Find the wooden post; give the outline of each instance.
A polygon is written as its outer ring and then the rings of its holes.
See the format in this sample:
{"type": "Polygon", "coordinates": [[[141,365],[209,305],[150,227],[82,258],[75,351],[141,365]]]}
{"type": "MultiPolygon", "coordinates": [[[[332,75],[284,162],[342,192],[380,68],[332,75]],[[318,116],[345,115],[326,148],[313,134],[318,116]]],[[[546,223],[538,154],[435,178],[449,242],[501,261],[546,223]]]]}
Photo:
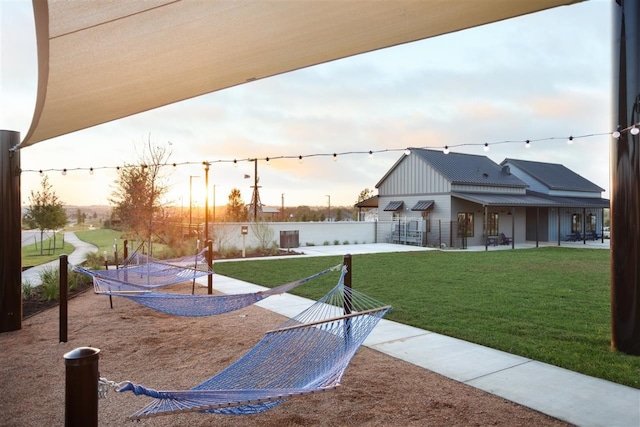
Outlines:
{"type": "MultiPolygon", "coordinates": [[[[207,243],[207,254],[206,258],[207,260],[208,268],[209,268],[211,272],[213,268],[213,259],[212,240],[208,240],[207,243]]],[[[208,294],[210,295],[212,294],[213,286],[213,275],[209,274],[207,278],[207,284],[208,294]]]]}
{"type": "Polygon", "coordinates": [[[613,130],[619,125],[622,130],[619,138],[611,138],[610,164],[611,182],[610,196],[611,293],[611,315],[612,333],[611,344],[613,348],[631,355],[640,355],[640,205],[638,201],[638,190],[640,186],[640,135],[633,135],[629,130],[640,121],[640,31],[640,1],[616,1],[611,3],[613,10],[613,104],[613,130]]]}
{"type": "Polygon", "coordinates": [[[63,254],[59,258],[59,300],[60,298],[59,307],[59,343],[67,343],[68,327],[68,256],[63,254]]]}
{"type": "Polygon", "coordinates": [[[0,206],[2,206],[0,218],[0,332],[12,331],[21,329],[22,308],[21,220],[20,181],[20,152],[17,148],[20,141],[20,133],[15,131],[0,130],[0,206]]]}
{"type": "Polygon", "coordinates": [[[346,267],[347,271],[344,278],[344,286],[349,290],[345,290],[344,297],[344,314],[351,314],[352,310],[352,300],[350,291],[352,287],[352,258],[351,254],[346,254],[343,259],[344,266],[346,267]]]}

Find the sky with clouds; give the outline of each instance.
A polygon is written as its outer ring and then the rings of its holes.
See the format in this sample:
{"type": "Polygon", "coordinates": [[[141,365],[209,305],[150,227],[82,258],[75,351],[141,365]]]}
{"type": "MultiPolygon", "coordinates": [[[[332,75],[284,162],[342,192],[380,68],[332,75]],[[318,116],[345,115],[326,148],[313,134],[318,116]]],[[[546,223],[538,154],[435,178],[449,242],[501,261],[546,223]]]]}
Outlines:
{"type": "MultiPolygon", "coordinates": [[[[262,204],[280,206],[283,196],[286,206],[353,205],[363,188],[375,189],[376,184],[408,147],[450,148],[454,151],[487,156],[497,163],[512,158],[562,164],[605,189],[603,196],[608,198],[612,71],[612,0],[592,0],[303,69],[234,87],[42,142],[21,150],[23,204],[28,204],[30,192],[40,190],[40,170],[54,169],[46,174],[62,202],[81,205],[107,204],[116,178],[116,166],[137,162],[145,142],[166,146],[171,152],[170,163],[211,161],[209,200],[219,205],[225,205],[232,187],[239,188],[246,203],[250,202],[253,180],[243,178],[254,173],[253,162],[216,162],[226,160],[269,157],[274,160],[257,162],[262,204]],[[577,139],[570,145],[565,141],[568,136],[595,135],[577,139]],[[299,162],[297,157],[323,153],[299,162]],[[73,168],[96,168],[93,174],[73,168]],[[390,150],[369,156],[368,151],[390,150]],[[525,139],[534,141],[525,149],[525,139]],[[483,150],[484,142],[489,144],[489,152],[483,150]],[[64,177],[59,170],[70,169],[64,177]],[[276,159],[288,155],[295,159],[276,159]]],[[[37,81],[36,52],[31,1],[22,0],[0,0],[0,128],[27,133],[34,109],[37,81]]],[[[204,204],[204,172],[201,164],[166,168],[171,201],[187,206],[191,180],[195,204],[204,204]]]]}

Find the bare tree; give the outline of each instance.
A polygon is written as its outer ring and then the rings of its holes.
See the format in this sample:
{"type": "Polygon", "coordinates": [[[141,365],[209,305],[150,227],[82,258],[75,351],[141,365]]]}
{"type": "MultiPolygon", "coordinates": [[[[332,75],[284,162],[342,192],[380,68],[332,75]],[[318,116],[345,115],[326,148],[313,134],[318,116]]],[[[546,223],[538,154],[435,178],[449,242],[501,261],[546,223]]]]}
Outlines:
{"type": "Polygon", "coordinates": [[[115,188],[109,201],[114,207],[114,213],[120,220],[124,230],[131,232],[139,239],[147,240],[161,228],[166,218],[162,197],[169,191],[162,168],[166,166],[172,152],[165,146],[153,144],[149,138],[142,151],[139,155],[140,164],[127,164],[119,170],[115,188]]]}

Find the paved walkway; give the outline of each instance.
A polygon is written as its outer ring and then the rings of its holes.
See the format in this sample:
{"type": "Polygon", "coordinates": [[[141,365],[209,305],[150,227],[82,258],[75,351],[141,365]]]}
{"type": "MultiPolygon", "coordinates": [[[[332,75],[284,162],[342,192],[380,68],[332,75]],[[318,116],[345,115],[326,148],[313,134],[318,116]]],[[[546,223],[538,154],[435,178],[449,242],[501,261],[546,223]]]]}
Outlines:
{"type": "MultiPolygon", "coordinates": [[[[97,247],[89,243],[82,241],[72,232],[65,232],[64,235],[65,242],[70,244],[75,247],[74,251],[68,255],[68,262],[74,265],[78,265],[85,261],[88,254],[99,251],[97,247]]],[[[39,286],[41,282],[40,276],[43,271],[59,268],[60,261],[58,259],[53,261],[35,266],[23,271],[22,276],[22,283],[32,286],[39,286]]]]}
{"type": "MultiPolygon", "coordinates": [[[[519,356],[383,319],[364,343],[368,347],[517,403],[578,426],[607,427],[640,427],[640,390],[595,378],[519,356]]],[[[388,244],[365,244],[361,245],[321,246],[300,248],[308,256],[330,256],[367,253],[413,251],[425,251],[434,249],[388,244]]],[[[288,317],[292,317],[311,305],[314,301],[288,294],[269,297],[256,305],[288,317]]],[[[214,276],[214,286],[216,290],[231,294],[253,292],[267,288],[219,275],[214,276]]],[[[80,263],[86,254],[97,249],[78,240],[74,233],[65,233],[65,239],[79,248],[68,257],[71,263],[80,263]]],[[[563,242],[562,246],[601,248],[608,248],[608,242],[588,242],[589,247],[581,242],[563,242]]],[[[535,247],[534,243],[516,245],[517,248],[535,247]]],[[[466,250],[485,250],[485,247],[473,247],[466,250]]],[[[200,286],[206,286],[206,279],[199,279],[200,286]]],[[[505,249],[510,247],[492,247],[488,250],[505,249]]]]}

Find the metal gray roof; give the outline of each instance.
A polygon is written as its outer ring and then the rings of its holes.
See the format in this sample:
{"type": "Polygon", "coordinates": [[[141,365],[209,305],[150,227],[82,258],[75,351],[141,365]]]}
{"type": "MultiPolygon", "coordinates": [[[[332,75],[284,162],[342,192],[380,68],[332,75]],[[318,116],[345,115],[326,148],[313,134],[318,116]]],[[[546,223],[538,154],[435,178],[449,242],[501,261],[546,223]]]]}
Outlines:
{"type": "Polygon", "coordinates": [[[403,207],[404,202],[402,201],[392,201],[388,203],[388,204],[384,209],[384,211],[395,211],[402,207],[403,207]]]}
{"type": "Polygon", "coordinates": [[[434,202],[433,200],[421,200],[423,201],[419,201],[410,209],[413,211],[425,211],[429,210],[433,208],[434,202]]]}
{"type": "Polygon", "coordinates": [[[551,190],[562,190],[592,192],[602,192],[604,189],[560,164],[547,163],[506,158],[500,165],[511,164],[515,166],[542,183],[551,190]]]}
{"type": "Polygon", "coordinates": [[[453,184],[487,185],[524,188],[529,186],[515,176],[504,171],[502,167],[485,156],[460,153],[451,153],[445,154],[440,150],[435,150],[416,148],[411,148],[411,155],[417,155],[429,164],[453,184]]]}
{"type": "Polygon", "coordinates": [[[523,195],[491,194],[483,193],[451,192],[452,196],[483,205],[492,206],[512,206],[535,207],[563,207],[586,208],[609,208],[610,203],[608,199],[596,198],[560,197],[547,195],[530,191],[523,195]]]}

